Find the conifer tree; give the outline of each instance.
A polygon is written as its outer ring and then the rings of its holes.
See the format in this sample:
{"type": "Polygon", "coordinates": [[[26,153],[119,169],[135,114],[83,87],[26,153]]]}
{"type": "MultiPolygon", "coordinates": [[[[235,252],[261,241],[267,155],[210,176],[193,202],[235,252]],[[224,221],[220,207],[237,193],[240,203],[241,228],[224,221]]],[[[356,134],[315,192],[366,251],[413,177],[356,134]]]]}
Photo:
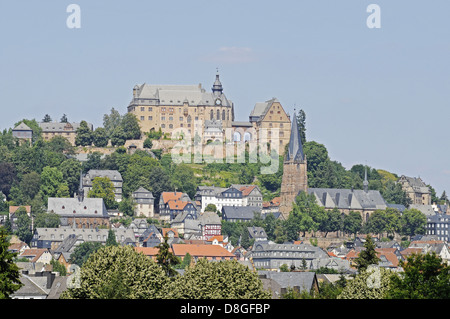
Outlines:
{"type": "Polygon", "coordinates": [[[359,272],[364,272],[362,271],[366,270],[369,265],[377,264],[380,260],[377,256],[375,249],[375,244],[369,234],[367,234],[366,239],[364,246],[365,249],[360,252],[358,257],[355,260],[359,272]]]}
{"type": "Polygon", "coordinates": [[[17,254],[8,251],[9,243],[7,239],[7,234],[6,230],[2,227],[0,227],[0,299],[7,299],[16,291],[23,285],[20,281],[19,276],[19,270],[18,266],[14,263],[13,259],[17,254]]]}

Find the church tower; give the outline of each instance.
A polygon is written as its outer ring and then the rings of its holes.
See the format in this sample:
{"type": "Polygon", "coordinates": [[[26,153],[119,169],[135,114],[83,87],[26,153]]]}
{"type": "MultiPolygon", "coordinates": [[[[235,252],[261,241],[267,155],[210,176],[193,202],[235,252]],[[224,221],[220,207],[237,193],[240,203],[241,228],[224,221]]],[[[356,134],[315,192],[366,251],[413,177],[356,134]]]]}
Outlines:
{"type": "Polygon", "coordinates": [[[296,197],[301,190],[307,192],[307,161],[303,151],[300,134],[298,127],[296,115],[294,110],[292,121],[289,145],[285,157],[283,167],[283,172],[280,195],[280,211],[283,215],[285,219],[288,217],[296,197]]]}

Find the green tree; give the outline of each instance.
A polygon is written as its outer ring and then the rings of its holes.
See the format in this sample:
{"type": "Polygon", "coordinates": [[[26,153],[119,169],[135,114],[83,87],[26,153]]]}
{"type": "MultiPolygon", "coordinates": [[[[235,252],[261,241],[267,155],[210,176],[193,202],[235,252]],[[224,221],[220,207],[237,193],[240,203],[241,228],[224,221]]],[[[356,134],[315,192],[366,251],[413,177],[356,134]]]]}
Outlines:
{"type": "Polygon", "coordinates": [[[347,281],[345,286],[342,291],[337,297],[337,299],[385,299],[390,288],[391,277],[392,273],[390,270],[380,267],[371,267],[356,275],[354,279],[347,281]]]}
{"type": "Polygon", "coordinates": [[[362,218],[360,213],[354,211],[350,211],[349,214],[345,215],[343,221],[343,231],[348,234],[354,234],[355,238],[357,233],[361,230],[362,226],[362,218]]]}
{"type": "Polygon", "coordinates": [[[114,208],[118,206],[115,200],[114,187],[113,183],[111,181],[108,177],[95,177],[92,182],[92,187],[89,191],[87,195],[90,198],[102,198],[107,208],[114,208]]]}
{"type": "Polygon", "coordinates": [[[55,259],[51,259],[50,263],[52,266],[52,270],[55,272],[59,272],[60,276],[66,276],[67,272],[67,270],[65,266],[55,259]]]}
{"type": "Polygon", "coordinates": [[[179,258],[174,255],[170,250],[170,246],[167,241],[168,241],[168,237],[166,235],[164,238],[164,242],[160,243],[157,247],[158,248],[158,252],[156,256],[157,263],[168,277],[172,277],[176,275],[177,273],[175,269],[173,267],[178,264],[180,263],[180,262],[179,258]]]}
{"type": "Polygon", "coordinates": [[[93,140],[93,133],[91,129],[88,126],[87,122],[83,120],[83,121],[80,122],[80,126],[77,128],[76,132],[75,145],[78,146],[89,146],[92,144],[93,140]]]}
{"type": "Polygon", "coordinates": [[[57,196],[58,188],[59,190],[60,185],[65,184],[62,173],[57,167],[51,167],[45,166],[41,174],[40,192],[45,203],[46,201],[47,203],[48,197],[53,197],[57,196]]]}
{"type": "Polygon", "coordinates": [[[17,228],[16,235],[24,242],[28,244],[30,244],[33,235],[32,230],[32,223],[31,218],[26,211],[25,207],[20,207],[15,213],[17,217],[16,224],[17,222],[17,228]]]}
{"type": "Polygon", "coordinates": [[[113,131],[111,135],[111,142],[112,146],[122,146],[125,144],[127,137],[127,136],[125,132],[121,126],[117,126],[113,131]]]}
{"type": "Polygon", "coordinates": [[[172,185],[178,190],[184,192],[188,194],[190,198],[194,198],[197,188],[197,181],[194,175],[194,172],[192,168],[185,164],[181,163],[181,164],[175,166],[173,173],[171,174],[172,180],[172,185]]]}
{"type": "Polygon", "coordinates": [[[96,147],[106,147],[108,144],[108,138],[106,130],[102,127],[99,127],[95,129],[93,133],[93,142],[96,147]]]}
{"type": "Polygon", "coordinates": [[[151,149],[153,147],[153,143],[151,138],[149,137],[148,137],[144,140],[143,145],[143,147],[146,148],[151,149]]]}
{"type": "Polygon", "coordinates": [[[319,230],[325,232],[325,238],[329,232],[336,232],[342,230],[343,226],[343,218],[340,212],[337,208],[333,208],[335,209],[329,211],[325,211],[325,218],[324,218],[319,226],[319,230]]]}
{"type": "Polygon", "coordinates": [[[96,252],[98,250],[104,246],[99,242],[84,242],[77,246],[76,246],[73,252],[70,256],[70,262],[79,266],[82,267],[92,253],[96,252]]]}
{"type": "Polygon", "coordinates": [[[171,299],[269,299],[271,296],[270,292],[264,290],[263,285],[256,272],[251,271],[247,266],[241,264],[235,260],[228,260],[217,262],[210,262],[205,259],[199,259],[195,265],[186,268],[184,274],[176,277],[173,281],[168,284],[165,297],[171,299]]]}
{"type": "Polygon", "coordinates": [[[375,244],[372,239],[370,235],[366,235],[366,240],[364,244],[365,249],[360,252],[358,256],[355,260],[356,266],[359,272],[361,272],[365,270],[371,265],[376,265],[379,263],[380,259],[377,255],[376,251],[375,250],[375,244]]]}
{"type": "Polygon", "coordinates": [[[137,118],[133,113],[126,113],[122,118],[121,124],[120,125],[125,133],[127,141],[129,139],[140,139],[141,135],[141,132],[138,119],[137,118]]]}
{"type": "Polygon", "coordinates": [[[435,252],[428,254],[413,254],[408,257],[406,261],[400,261],[400,266],[403,270],[403,273],[393,274],[391,278],[391,284],[388,295],[389,298],[398,299],[450,299],[450,266],[445,263],[435,252]]]}
{"type": "Polygon", "coordinates": [[[217,212],[217,208],[215,204],[209,203],[211,204],[208,204],[205,208],[205,213],[206,211],[211,212],[217,212]]]}
{"type": "Polygon", "coordinates": [[[91,254],[87,261],[82,266],[80,272],[80,286],[77,288],[70,288],[63,292],[61,299],[152,299],[165,297],[163,289],[167,282],[167,278],[162,269],[153,261],[142,253],[137,253],[132,246],[106,246],[91,254]]]}
{"type": "Polygon", "coordinates": [[[56,193],[56,197],[61,198],[69,198],[70,196],[69,192],[69,188],[66,183],[64,183],[59,185],[56,193]]]}
{"type": "Polygon", "coordinates": [[[0,227],[0,299],[6,299],[10,298],[11,293],[12,294],[23,286],[20,280],[20,275],[18,266],[15,264],[14,259],[18,254],[8,251],[9,246],[9,242],[7,238],[8,235],[4,227],[0,227]]]}
{"type": "Polygon", "coordinates": [[[36,228],[57,228],[61,225],[60,217],[59,215],[53,212],[44,212],[42,213],[36,214],[36,217],[34,221],[34,224],[36,228]]]}
{"type": "Polygon", "coordinates": [[[113,230],[109,228],[108,235],[105,246],[118,246],[118,243],[117,243],[115,234],[113,230]]]}
{"type": "Polygon", "coordinates": [[[121,120],[122,122],[122,117],[118,111],[113,108],[112,108],[110,112],[110,114],[104,114],[103,119],[103,127],[105,128],[107,136],[110,138],[111,137],[113,132],[116,127],[120,126],[121,120]]]}
{"type": "Polygon", "coordinates": [[[81,164],[77,159],[70,158],[60,163],[59,169],[63,176],[63,180],[66,182],[69,189],[69,196],[72,197],[78,191],[79,185],[80,176],[80,172],[82,168],[81,164]]]}
{"type": "Polygon", "coordinates": [[[42,122],[51,122],[52,120],[49,114],[45,114],[44,118],[43,118],[42,122]]]}
{"type": "Polygon", "coordinates": [[[403,213],[400,219],[400,231],[402,235],[411,237],[418,234],[425,234],[426,228],[425,230],[426,222],[426,217],[423,213],[416,209],[406,209],[403,213]]]}
{"type": "Polygon", "coordinates": [[[372,213],[369,218],[365,226],[366,230],[366,232],[378,234],[381,234],[386,231],[387,227],[387,223],[386,212],[383,210],[379,209],[372,213]]]}

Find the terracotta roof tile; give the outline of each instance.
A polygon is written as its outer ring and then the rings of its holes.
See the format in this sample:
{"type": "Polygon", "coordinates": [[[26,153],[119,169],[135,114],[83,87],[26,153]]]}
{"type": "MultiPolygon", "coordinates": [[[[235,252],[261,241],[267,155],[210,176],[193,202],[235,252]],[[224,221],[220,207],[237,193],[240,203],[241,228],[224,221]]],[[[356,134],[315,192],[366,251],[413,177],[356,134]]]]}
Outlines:
{"type": "Polygon", "coordinates": [[[181,192],[163,192],[162,195],[163,203],[167,203],[169,201],[178,200],[182,197],[183,193],[181,192]]]}
{"type": "Polygon", "coordinates": [[[227,250],[219,245],[201,244],[194,244],[190,245],[186,244],[172,244],[172,248],[175,255],[180,257],[184,257],[188,253],[193,257],[197,257],[201,258],[205,257],[208,259],[212,259],[213,257],[217,258],[221,258],[223,257],[227,259],[234,258],[235,256],[227,250]]]}

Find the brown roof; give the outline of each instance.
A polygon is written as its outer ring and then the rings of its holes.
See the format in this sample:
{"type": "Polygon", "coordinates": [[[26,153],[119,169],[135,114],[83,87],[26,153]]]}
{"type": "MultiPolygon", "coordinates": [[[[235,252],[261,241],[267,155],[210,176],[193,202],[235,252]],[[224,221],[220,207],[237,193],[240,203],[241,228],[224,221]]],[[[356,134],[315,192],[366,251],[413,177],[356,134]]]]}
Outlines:
{"type": "Polygon", "coordinates": [[[183,193],[181,192],[163,192],[162,195],[163,202],[164,204],[168,202],[169,201],[178,200],[182,197],[183,193]]]}
{"type": "Polygon", "coordinates": [[[20,256],[20,257],[24,257],[28,256],[29,257],[33,257],[31,261],[31,262],[35,262],[36,261],[40,258],[43,253],[48,252],[48,249],[41,249],[35,248],[31,248],[29,249],[25,249],[21,255],[20,256]]]}
{"type": "Polygon", "coordinates": [[[255,190],[256,185],[253,185],[249,186],[244,186],[239,189],[242,193],[243,196],[248,196],[251,192],[251,190],[252,192],[254,188],[255,190]]]}
{"type": "Polygon", "coordinates": [[[396,254],[395,253],[396,248],[386,248],[382,249],[379,248],[375,249],[375,250],[379,258],[382,255],[384,255],[389,262],[391,262],[394,267],[398,267],[399,261],[399,260],[396,254]]]}
{"type": "Polygon", "coordinates": [[[236,257],[234,255],[224,248],[218,245],[202,244],[190,244],[192,245],[184,244],[172,244],[172,248],[175,255],[180,257],[184,257],[188,253],[194,257],[201,257],[199,258],[205,257],[208,259],[212,259],[213,257],[217,258],[221,258],[223,257],[228,259],[236,257]]]}
{"type": "Polygon", "coordinates": [[[9,206],[9,213],[11,214],[15,213],[18,209],[22,207],[25,208],[26,212],[29,214],[31,211],[31,206],[27,205],[25,206],[9,206]]]}
{"type": "Polygon", "coordinates": [[[161,229],[163,237],[165,237],[167,233],[167,232],[171,231],[174,232],[174,237],[178,238],[179,237],[177,229],[173,228],[163,228],[161,229]]]}
{"type": "Polygon", "coordinates": [[[169,209],[174,210],[183,210],[185,207],[189,202],[185,201],[177,200],[169,200],[168,205],[169,205],[169,209]]]}
{"type": "MultiPolygon", "coordinates": [[[[139,253],[143,253],[146,256],[150,257],[154,260],[156,260],[156,255],[158,254],[159,250],[159,248],[155,247],[135,247],[135,251],[139,253]]],[[[169,247],[169,251],[173,251],[170,249],[169,247]]]]}

